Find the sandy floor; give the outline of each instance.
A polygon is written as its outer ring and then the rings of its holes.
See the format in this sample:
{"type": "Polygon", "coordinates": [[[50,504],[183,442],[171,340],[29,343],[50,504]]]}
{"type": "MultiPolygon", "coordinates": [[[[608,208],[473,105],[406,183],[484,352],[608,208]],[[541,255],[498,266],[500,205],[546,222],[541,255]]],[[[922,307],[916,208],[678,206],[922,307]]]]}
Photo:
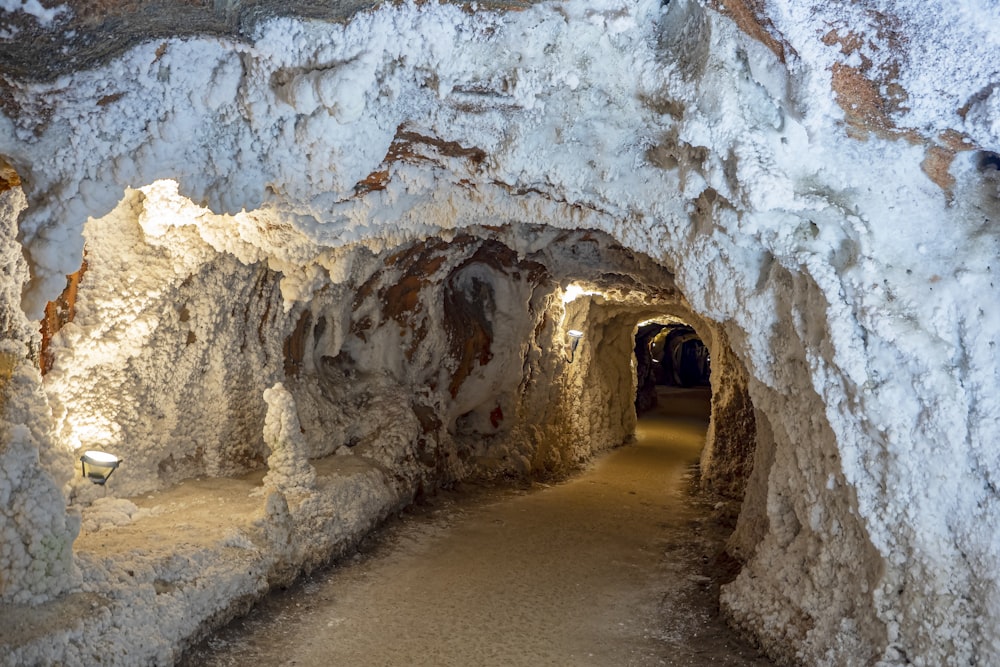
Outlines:
{"type": "Polygon", "coordinates": [[[641,421],[636,443],[614,451],[568,482],[521,489],[468,488],[442,493],[383,530],[349,561],[265,600],[253,612],[190,651],[183,664],[192,665],[680,665],[770,665],[717,619],[714,599],[726,565],[718,556],[724,536],[709,501],[690,496],[692,464],[696,463],[707,423],[695,415],[707,407],[707,391],[674,391],[664,402],[666,409],[641,421]]]}

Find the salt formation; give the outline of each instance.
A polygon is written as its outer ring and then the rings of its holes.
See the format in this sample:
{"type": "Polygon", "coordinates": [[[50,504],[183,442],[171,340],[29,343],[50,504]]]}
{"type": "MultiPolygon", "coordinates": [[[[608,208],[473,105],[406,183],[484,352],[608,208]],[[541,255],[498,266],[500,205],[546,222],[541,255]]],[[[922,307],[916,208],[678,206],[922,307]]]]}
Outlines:
{"type": "MultiPolygon", "coordinates": [[[[570,1],[505,14],[407,2],[360,13],[341,24],[279,16],[258,22],[240,38],[198,37],[143,42],[94,70],[63,68],[51,79],[3,75],[0,153],[18,174],[3,181],[3,434],[0,496],[13,499],[0,516],[0,599],[5,604],[69,604],[85,595],[106,612],[18,646],[3,659],[23,662],[84,661],[83,631],[108,641],[107,663],[168,662],[197,634],[270,586],[318,564],[423,490],[471,475],[535,474],[568,466],[627,438],[634,424],[631,344],[637,322],[666,313],[696,326],[713,359],[713,419],[702,462],[705,485],[745,499],[730,549],[746,566],[721,597],[726,614],[780,660],[813,664],[991,664],[1000,661],[1000,542],[995,538],[999,460],[991,444],[1000,421],[996,348],[1000,327],[994,282],[1000,129],[995,8],[991,3],[755,3],[633,0],[570,1]],[[122,552],[105,559],[91,535],[102,493],[74,476],[72,452],[98,442],[129,462],[108,486],[121,497],[164,492],[183,480],[230,475],[255,488],[266,465],[270,491],[248,497],[233,525],[190,551],[122,552]],[[571,364],[564,350],[571,327],[585,333],[571,364]],[[82,510],[92,520],[70,557],[82,510]],[[33,332],[49,303],[44,336],[33,332]]],[[[158,517],[129,509],[96,534],[153,526],[158,517]]],[[[17,30],[43,16],[57,30],[67,14],[28,3],[17,30]]]]}
{"type": "MultiPolygon", "coordinates": [[[[22,339],[31,335],[23,319],[8,306],[0,320],[8,337],[0,341],[0,490],[0,601],[16,603],[36,603],[41,602],[77,583],[70,547],[80,528],[79,518],[66,515],[65,501],[59,489],[71,477],[72,461],[67,450],[56,445],[52,440],[51,416],[36,368],[24,361],[29,349],[22,339]]],[[[5,232],[0,247],[5,263],[4,303],[13,304],[17,301],[16,285],[28,276],[15,239],[13,222],[25,203],[20,190],[9,189],[0,194],[0,219],[5,220],[5,232]]]]}
{"type": "Polygon", "coordinates": [[[268,471],[264,479],[265,485],[271,485],[284,492],[309,492],[315,485],[316,472],[308,462],[302,430],[294,399],[281,383],[278,383],[264,392],[263,397],[268,406],[264,429],[264,438],[271,451],[267,461],[268,471]]]}

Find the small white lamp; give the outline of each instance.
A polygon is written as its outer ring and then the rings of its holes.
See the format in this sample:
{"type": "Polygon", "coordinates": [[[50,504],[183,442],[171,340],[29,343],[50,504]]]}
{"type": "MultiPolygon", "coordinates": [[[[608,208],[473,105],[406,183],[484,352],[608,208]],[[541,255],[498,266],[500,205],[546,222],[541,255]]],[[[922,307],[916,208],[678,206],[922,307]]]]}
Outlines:
{"type": "Polygon", "coordinates": [[[575,355],[575,351],[584,335],[582,331],[574,329],[567,330],[567,335],[571,338],[570,349],[570,355],[568,361],[570,363],[574,362],[575,355]]]}
{"type": "Polygon", "coordinates": [[[110,476],[123,460],[112,454],[96,450],[89,450],[84,452],[80,459],[83,476],[89,479],[95,484],[104,485],[110,476]]]}

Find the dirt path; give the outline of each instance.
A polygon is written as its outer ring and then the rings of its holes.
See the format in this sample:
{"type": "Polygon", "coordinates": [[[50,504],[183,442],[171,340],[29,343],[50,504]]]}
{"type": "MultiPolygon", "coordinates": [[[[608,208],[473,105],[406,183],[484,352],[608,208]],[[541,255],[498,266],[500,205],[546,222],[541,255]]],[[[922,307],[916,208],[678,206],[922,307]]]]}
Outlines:
{"type": "Polygon", "coordinates": [[[698,390],[671,394],[668,410],[640,422],[636,444],[617,449],[568,482],[519,490],[478,489],[442,493],[387,529],[350,562],[313,577],[290,590],[270,597],[246,618],[236,622],[186,655],[185,665],[458,665],[596,665],[770,665],[731,633],[714,613],[723,532],[711,515],[712,506],[689,495],[690,476],[704,436],[705,420],[681,415],[704,409],[706,395],[698,390]]]}

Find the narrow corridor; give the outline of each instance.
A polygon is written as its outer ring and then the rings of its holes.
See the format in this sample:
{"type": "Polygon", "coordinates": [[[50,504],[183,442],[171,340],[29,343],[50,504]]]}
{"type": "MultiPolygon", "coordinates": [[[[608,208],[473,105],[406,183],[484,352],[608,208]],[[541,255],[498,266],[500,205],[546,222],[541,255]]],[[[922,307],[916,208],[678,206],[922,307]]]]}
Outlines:
{"type": "Polygon", "coordinates": [[[518,490],[480,489],[443,492],[385,530],[352,559],[265,600],[247,617],[232,624],[187,654],[186,665],[594,665],[762,665],[767,663],[716,618],[713,573],[724,534],[711,514],[714,505],[690,496],[691,479],[707,427],[708,389],[664,390],[659,408],[640,420],[635,442],[611,452],[568,481],[518,490]]]}

